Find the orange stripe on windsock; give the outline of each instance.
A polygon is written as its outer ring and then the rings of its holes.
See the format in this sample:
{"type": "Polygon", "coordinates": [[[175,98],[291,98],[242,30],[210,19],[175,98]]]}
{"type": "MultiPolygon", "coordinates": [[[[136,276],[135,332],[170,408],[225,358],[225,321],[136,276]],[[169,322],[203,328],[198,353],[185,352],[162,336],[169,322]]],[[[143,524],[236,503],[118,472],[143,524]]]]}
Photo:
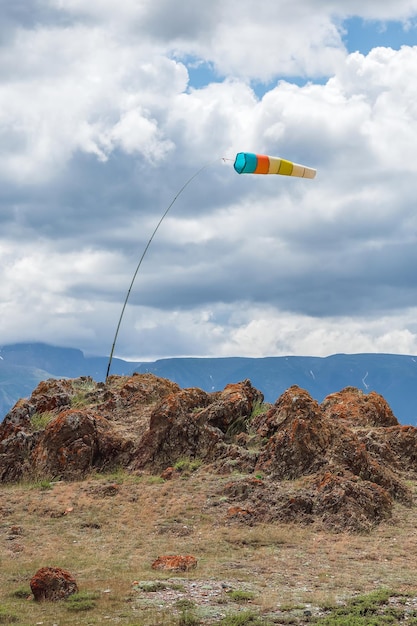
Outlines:
{"type": "Polygon", "coordinates": [[[269,157],[265,155],[256,155],[257,157],[257,165],[254,173],[259,174],[268,174],[269,172],[269,157]]]}

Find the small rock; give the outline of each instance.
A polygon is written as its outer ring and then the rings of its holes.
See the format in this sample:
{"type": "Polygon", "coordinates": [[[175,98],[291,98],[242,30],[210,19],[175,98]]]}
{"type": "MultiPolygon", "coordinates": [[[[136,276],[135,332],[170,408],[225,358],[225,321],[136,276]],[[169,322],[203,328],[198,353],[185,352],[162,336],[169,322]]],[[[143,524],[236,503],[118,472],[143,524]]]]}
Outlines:
{"type": "Polygon", "coordinates": [[[152,564],[152,568],[160,570],[181,571],[188,571],[197,567],[197,560],[194,556],[188,555],[169,555],[158,557],[152,564]]]}
{"type": "Polygon", "coordinates": [[[179,476],[179,472],[173,467],[171,466],[167,468],[160,475],[162,479],[166,480],[170,480],[174,477],[179,476]]]}

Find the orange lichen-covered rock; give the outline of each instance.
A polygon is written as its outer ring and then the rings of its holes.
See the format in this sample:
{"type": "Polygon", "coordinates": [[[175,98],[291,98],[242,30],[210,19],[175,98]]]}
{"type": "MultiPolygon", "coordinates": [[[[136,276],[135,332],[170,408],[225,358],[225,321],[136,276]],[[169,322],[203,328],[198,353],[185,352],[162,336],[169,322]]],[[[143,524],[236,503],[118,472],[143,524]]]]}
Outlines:
{"type": "Polygon", "coordinates": [[[30,586],[33,594],[36,601],[55,601],[64,599],[77,592],[78,588],[75,578],[68,571],[58,567],[43,567],[37,571],[30,581],[30,586]]]}
{"type": "Polygon", "coordinates": [[[197,568],[197,560],[194,556],[190,555],[165,555],[157,558],[152,564],[152,568],[158,570],[167,570],[180,572],[181,571],[188,571],[197,568]]]}
{"type": "Polygon", "coordinates": [[[224,390],[218,393],[214,401],[203,411],[199,413],[198,417],[200,421],[204,420],[211,426],[217,428],[224,433],[236,434],[245,427],[246,422],[255,407],[263,402],[264,398],[263,394],[258,390],[254,388],[249,380],[246,380],[241,382],[227,385],[224,390]]]}
{"type": "Polygon", "coordinates": [[[196,388],[185,389],[167,396],[155,406],[150,416],[148,429],[144,434],[136,451],[132,469],[139,470],[151,467],[162,472],[167,466],[172,466],[180,457],[193,458],[209,461],[218,459],[222,450],[226,456],[230,456],[228,449],[225,453],[226,442],[246,426],[256,402],[263,400],[263,395],[254,388],[248,380],[228,386],[222,391],[210,394],[196,388]]]}
{"type": "Polygon", "coordinates": [[[70,379],[47,379],[49,380],[40,382],[38,386],[33,392],[29,402],[32,406],[36,406],[36,413],[42,413],[48,411],[53,411],[57,409],[61,410],[65,407],[69,407],[71,402],[71,393],[72,383],[70,379]]]}
{"type": "Polygon", "coordinates": [[[180,475],[180,472],[175,468],[171,466],[170,466],[161,472],[160,477],[164,480],[170,480],[180,475]]]}
{"type": "Polygon", "coordinates": [[[326,462],[326,454],[332,442],[334,429],[324,420],[318,404],[307,392],[294,385],[286,391],[277,401],[271,410],[253,425],[262,437],[269,437],[259,455],[256,467],[257,471],[266,472],[280,479],[292,479],[318,471],[326,462]]]}
{"type": "Polygon", "coordinates": [[[371,426],[383,427],[398,426],[399,424],[390,407],[384,398],[379,394],[373,391],[368,394],[354,387],[348,387],[338,392],[328,395],[324,400],[321,405],[324,416],[334,419],[344,420],[353,426],[371,426]]]}
{"type": "Polygon", "coordinates": [[[333,530],[353,531],[367,530],[381,521],[390,517],[392,512],[392,498],[386,489],[372,482],[360,480],[355,476],[349,474],[341,476],[326,472],[319,480],[315,500],[316,514],[322,516],[324,526],[333,530]]]}
{"type": "Polygon", "coordinates": [[[60,413],[56,418],[47,425],[32,452],[32,465],[40,473],[56,477],[64,476],[68,478],[81,477],[94,468],[100,469],[101,466],[108,466],[124,453],[130,445],[129,440],[116,430],[108,420],[90,410],[82,410],[70,409],[60,413]]]}
{"type": "Polygon", "coordinates": [[[252,420],[252,429],[256,429],[261,437],[270,437],[282,427],[291,423],[296,419],[311,422],[315,422],[319,424],[321,422],[322,414],[317,401],[312,398],[309,392],[294,384],[282,394],[271,408],[265,413],[261,413],[252,420]]]}
{"type": "Polygon", "coordinates": [[[227,511],[227,517],[230,518],[249,518],[253,516],[254,512],[251,510],[243,508],[240,506],[231,506],[227,511]]]}

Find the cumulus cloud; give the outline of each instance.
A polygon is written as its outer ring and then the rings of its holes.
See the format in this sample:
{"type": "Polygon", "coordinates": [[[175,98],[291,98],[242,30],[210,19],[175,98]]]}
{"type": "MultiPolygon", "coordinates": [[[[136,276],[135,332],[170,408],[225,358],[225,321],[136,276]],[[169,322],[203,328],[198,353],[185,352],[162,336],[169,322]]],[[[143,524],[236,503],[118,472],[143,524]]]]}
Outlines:
{"type": "Polygon", "coordinates": [[[275,2],[260,6],[252,0],[209,3],[130,1],[37,0],[29,10],[26,3],[7,3],[4,15],[9,28],[0,41],[0,172],[1,342],[36,340],[79,347],[97,355],[107,352],[127,290],[140,257],[164,211],[175,201],[147,252],[131,294],[118,344],[119,356],[147,359],[157,356],[204,355],[326,354],[350,351],[416,352],[415,283],[417,220],[415,215],[417,130],[416,46],[376,47],[368,53],[347,53],[343,20],[355,16],[383,24],[392,18],[412,30],[417,16],[417,1],[323,2],[275,2]],[[279,155],[319,169],[315,181],[272,177],[238,176],[231,167],[235,153],[242,150],[279,155]],[[215,69],[203,85],[194,86],[189,65],[201,62],[215,69]]]}

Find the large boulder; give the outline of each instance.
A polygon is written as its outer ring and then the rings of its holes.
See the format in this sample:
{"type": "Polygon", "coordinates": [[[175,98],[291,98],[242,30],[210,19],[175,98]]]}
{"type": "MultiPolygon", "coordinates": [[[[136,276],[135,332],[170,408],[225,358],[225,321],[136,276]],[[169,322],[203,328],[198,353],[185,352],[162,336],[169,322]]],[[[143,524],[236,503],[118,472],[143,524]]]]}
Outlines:
{"type": "Polygon", "coordinates": [[[15,427],[13,430],[6,426],[6,431],[0,439],[0,482],[15,482],[21,480],[23,477],[32,473],[31,454],[34,446],[38,439],[38,435],[27,431],[23,428],[15,427]]]}
{"type": "Polygon", "coordinates": [[[94,412],[86,410],[70,409],[61,413],[47,425],[32,452],[31,457],[33,470],[39,475],[44,475],[56,478],[78,478],[84,476],[93,469],[101,471],[110,468],[121,461],[125,455],[125,463],[132,446],[132,441],[125,437],[107,420],[94,412]]]}
{"type": "Polygon", "coordinates": [[[148,428],[150,415],[154,406],[167,396],[181,391],[177,384],[148,373],[129,377],[111,376],[106,384],[94,382],[90,377],[81,377],[77,379],[49,380],[41,382],[28,399],[19,400],[0,425],[0,481],[16,481],[23,478],[48,477],[75,478],[83,476],[91,470],[103,471],[115,465],[128,466],[132,456],[132,451],[148,428]]]}
{"type": "Polygon", "coordinates": [[[90,393],[91,401],[95,401],[98,412],[109,420],[121,422],[125,424],[134,424],[142,429],[142,416],[148,419],[150,410],[158,403],[162,402],[167,396],[181,392],[180,387],[172,381],[150,374],[135,374],[131,376],[110,376],[105,384],[99,385],[97,390],[90,393]]]}
{"type": "Polygon", "coordinates": [[[255,471],[265,472],[277,479],[294,479],[306,474],[311,474],[317,471],[327,463],[326,455],[333,438],[332,430],[323,418],[318,403],[312,398],[308,392],[296,386],[292,387],[282,394],[275,404],[266,415],[261,415],[253,421],[252,427],[258,429],[259,435],[267,439],[266,443],[260,452],[255,471]]]}
{"type": "Polygon", "coordinates": [[[264,397],[260,391],[253,387],[249,380],[244,380],[243,382],[226,385],[224,390],[213,396],[213,401],[203,410],[199,412],[198,419],[200,423],[205,423],[216,428],[227,435],[233,436],[247,429],[249,419],[256,406],[258,406],[263,403],[264,397]]]}
{"type": "Polygon", "coordinates": [[[198,413],[210,403],[210,395],[200,389],[192,388],[182,390],[168,396],[154,408],[150,416],[148,429],[144,434],[136,450],[132,469],[148,469],[160,471],[172,465],[179,459],[183,457],[204,459],[212,456],[217,446],[223,439],[222,434],[218,429],[206,427],[198,418],[198,413]]]}
{"type": "Polygon", "coordinates": [[[37,571],[30,581],[30,586],[33,594],[36,601],[55,601],[65,599],[79,590],[75,579],[71,573],[59,567],[43,567],[37,571]]]}
{"type": "Polygon", "coordinates": [[[161,471],[170,466],[182,457],[195,458],[210,461],[233,452],[228,444],[230,436],[247,428],[255,404],[263,399],[263,395],[252,386],[248,381],[226,386],[222,392],[210,394],[195,388],[181,390],[168,396],[154,408],[149,421],[149,428],[143,437],[136,451],[136,458],[131,468],[136,469],[151,468],[161,471]]]}
{"type": "Polygon", "coordinates": [[[362,426],[369,427],[375,426],[380,427],[398,426],[399,424],[390,407],[384,398],[379,394],[373,391],[368,394],[354,387],[347,387],[340,391],[328,395],[321,404],[321,409],[325,417],[336,420],[341,420],[351,426],[356,427],[362,426]]]}

